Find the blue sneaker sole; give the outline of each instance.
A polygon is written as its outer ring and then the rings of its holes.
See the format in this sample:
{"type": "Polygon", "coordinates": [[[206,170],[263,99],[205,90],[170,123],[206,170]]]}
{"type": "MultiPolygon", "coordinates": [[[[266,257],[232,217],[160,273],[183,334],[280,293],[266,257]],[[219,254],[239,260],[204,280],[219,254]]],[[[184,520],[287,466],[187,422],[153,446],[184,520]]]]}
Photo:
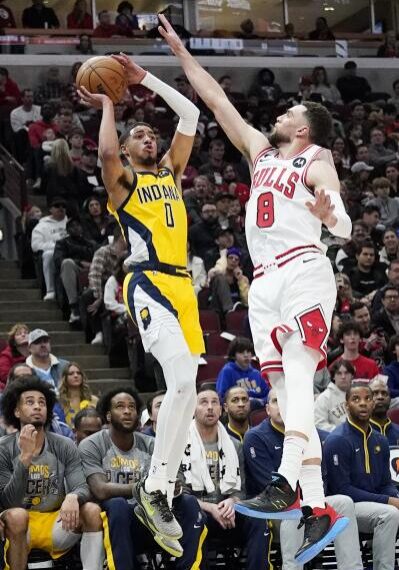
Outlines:
{"type": "Polygon", "coordinates": [[[321,540],[310,547],[295,558],[295,562],[302,564],[304,564],[308,562],[314,558],[347,527],[349,523],[349,519],[346,517],[340,517],[334,524],[327,533],[321,540]]]}
{"type": "Polygon", "coordinates": [[[260,519],[279,520],[298,520],[302,517],[302,513],[301,509],[293,509],[288,511],[274,512],[265,512],[251,509],[241,504],[238,503],[234,505],[235,510],[241,514],[247,516],[260,519]]]}

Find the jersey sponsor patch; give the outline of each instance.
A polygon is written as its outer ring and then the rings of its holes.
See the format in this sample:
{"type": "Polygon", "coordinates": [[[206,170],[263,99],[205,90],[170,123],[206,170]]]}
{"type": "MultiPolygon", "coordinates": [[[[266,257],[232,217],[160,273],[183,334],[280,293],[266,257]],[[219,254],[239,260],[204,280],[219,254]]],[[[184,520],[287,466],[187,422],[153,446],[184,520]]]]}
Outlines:
{"type": "Polygon", "coordinates": [[[148,307],[144,307],[144,308],[140,310],[140,318],[141,318],[144,329],[145,331],[148,328],[151,322],[151,316],[148,307]]]}
{"type": "Polygon", "coordinates": [[[305,157],[298,157],[293,160],[293,166],[297,168],[303,168],[305,165],[307,161],[305,157]]]}

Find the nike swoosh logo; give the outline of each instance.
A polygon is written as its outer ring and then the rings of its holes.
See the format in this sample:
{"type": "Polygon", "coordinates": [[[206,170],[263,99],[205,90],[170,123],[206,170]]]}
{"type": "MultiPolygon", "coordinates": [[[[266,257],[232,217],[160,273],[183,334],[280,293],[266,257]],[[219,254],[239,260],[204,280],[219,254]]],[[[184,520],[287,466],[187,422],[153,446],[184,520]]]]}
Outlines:
{"type": "Polygon", "coordinates": [[[358,448],[354,450],[356,451],[354,452],[359,452],[360,450],[360,448],[358,448]]]}
{"type": "Polygon", "coordinates": [[[303,263],[306,263],[314,260],[317,258],[309,258],[311,259],[307,259],[303,260],[303,263]]]}
{"type": "Polygon", "coordinates": [[[275,446],[275,450],[281,449],[281,446],[275,446]]]}
{"type": "Polygon", "coordinates": [[[196,529],[201,528],[201,525],[194,525],[193,528],[196,529]]]}
{"type": "Polygon", "coordinates": [[[155,510],[150,503],[150,502],[145,499],[145,497],[140,498],[142,499],[143,506],[150,517],[154,516],[155,510]]]}

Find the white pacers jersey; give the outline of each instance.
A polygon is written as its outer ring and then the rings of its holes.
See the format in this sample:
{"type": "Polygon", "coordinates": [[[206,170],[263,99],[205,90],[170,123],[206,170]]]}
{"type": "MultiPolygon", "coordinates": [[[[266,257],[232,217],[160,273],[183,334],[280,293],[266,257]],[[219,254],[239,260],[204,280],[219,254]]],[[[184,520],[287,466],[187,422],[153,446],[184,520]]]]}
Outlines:
{"type": "Polygon", "coordinates": [[[310,164],[324,149],[316,145],[310,145],[294,157],[287,159],[280,158],[278,149],[270,147],[264,150],[255,158],[250,198],[247,205],[245,226],[248,248],[255,270],[260,266],[267,267],[271,261],[282,255],[281,260],[287,260],[308,246],[315,246],[325,254],[326,248],[321,242],[321,221],[311,214],[305,203],[313,199],[313,194],[306,184],[306,176],[310,164]]]}

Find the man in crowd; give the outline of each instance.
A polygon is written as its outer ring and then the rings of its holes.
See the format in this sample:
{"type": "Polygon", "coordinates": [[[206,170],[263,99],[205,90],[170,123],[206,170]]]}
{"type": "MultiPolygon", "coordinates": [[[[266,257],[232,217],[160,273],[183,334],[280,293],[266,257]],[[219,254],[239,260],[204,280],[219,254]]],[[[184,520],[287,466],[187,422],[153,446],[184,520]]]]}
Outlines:
{"type": "Polygon", "coordinates": [[[202,165],[199,169],[199,174],[207,176],[210,181],[217,186],[221,186],[223,183],[223,170],[226,164],[224,160],[225,150],[225,143],[220,139],[212,139],[209,145],[209,162],[202,165]]]}
{"type": "Polygon", "coordinates": [[[87,407],[79,411],[76,415],[74,419],[74,431],[76,443],[78,445],[86,438],[96,433],[102,429],[102,421],[100,415],[95,408],[91,407],[87,407]]]}
{"type": "Polygon", "coordinates": [[[62,284],[66,293],[70,310],[70,317],[69,322],[72,324],[80,320],[80,315],[78,306],[79,290],[79,277],[81,273],[89,271],[95,248],[93,242],[84,237],[82,223],[77,219],[70,219],[66,225],[67,236],[56,243],[53,256],[53,262],[55,270],[55,274],[60,276],[62,284]]]}
{"type": "Polygon", "coordinates": [[[392,570],[395,565],[395,545],[399,524],[399,504],[398,491],[391,482],[389,450],[387,438],[371,428],[370,421],[374,406],[373,394],[369,385],[362,382],[354,382],[347,393],[347,420],[329,435],[324,445],[324,455],[328,476],[328,488],[330,493],[339,493],[351,497],[355,504],[355,512],[360,532],[373,533],[373,569],[378,570],[392,570]]]}
{"type": "Polygon", "coordinates": [[[41,111],[40,106],[33,104],[33,90],[28,88],[21,91],[22,105],[12,110],[10,114],[10,121],[12,129],[14,133],[15,146],[16,156],[20,163],[24,163],[28,154],[29,146],[28,129],[30,124],[40,120],[41,116],[41,111]]]}
{"type": "Polygon", "coordinates": [[[202,206],[201,211],[201,220],[189,228],[189,238],[192,248],[194,254],[197,255],[203,259],[206,259],[207,250],[215,249],[215,240],[218,234],[220,227],[218,220],[218,215],[216,205],[210,201],[205,201],[202,206]]]}
{"type": "Polygon", "coordinates": [[[152,535],[146,527],[138,521],[146,517],[144,509],[131,500],[135,483],[148,473],[154,446],[154,439],[137,431],[139,413],[142,403],[137,393],[131,389],[122,390],[117,388],[107,392],[101,399],[98,405],[103,421],[109,425],[109,429],[102,430],[87,438],[78,446],[88,484],[91,492],[105,513],[103,517],[106,536],[106,541],[111,545],[107,550],[108,567],[118,570],[133,570],[138,568],[135,556],[153,545],[153,539],[169,553],[179,558],[175,567],[184,570],[192,567],[196,559],[201,553],[202,544],[206,534],[203,518],[197,500],[187,495],[180,495],[174,499],[173,504],[176,515],[183,529],[183,536],[180,543],[157,533],[154,527],[152,535]]]}
{"type": "Polygon", "coordinates": [[[344,103],[350,103],[351,101],[358,100],[363,101],[366,95],[371,92],[371,88],[366,78],[357,76],[357,64],[353,61],[347,61],[344,66],[344,73],[337,81],[336,85],[341,94],[342,99],[344,103]]]}
{"type": "Polygon", "coordinates": [[[361,335],[360,350],[361,354],[373,359],[380,368],[384,365],[385,353],[387,347],[386,338],[379,328],[371,324],[371,316],[368,306],[360,301],[356,301],[350,305],[350,314],[354,322],[358,324],[360,329],[361,335]]]}
{"type": "Polygon", "coordinates": [[[389,445],[395,446],[399,445],[399,425],[393,423],[387,415],[387,413],[390,407],[391,399],[390,392],[385,379],[380,376],[370,382],[370,386],[373,395],[374,405],[370,422],[371,427],[382,434],[388,439],[389,445]]]}
{"type": "Polygon", "coordinates": [[[245,434],[249,429],[250,397],[249,399],[248,391],[243,387],[238,385],[228,388],[224,395],[224,402],[223,407],[227,417],[226,430],[231,437],[236,439],[242,443],[245,434]]]}
{"type": "Polygon", "coordinates": [[[44,0],[32,0],[32,6],[24,9],[22,16],[22,23],[24,28],[58,28],[60,24],[56,14],[52,8],[44,6],[44,0]]]}
{"type": "Polygon", "coordinates": [[[147,409],[149,417],[151,424],[150,426],[142,430],[142,433],[155,437],[156,432],[157,420],[158,413],[166,392],[165,390],[159,390],[153,394],[151,398],[147,402],[147,409]]]}
{"type": "Polygon", "coordinates": [[[335,362],[342,360],[349,361],[355,370],[354,378],[360,378],[370,380],[380,373],[378,367],[375,361],[360,354],[359,349],[361,337],[361,331],[359,325],[353,321],[346,321],[340,327],[338,333],[338,338],[343,347],[343,353],[335,362]]]}
{"type": "MultiPolygon", "coordinates": [[[[248,496],[255,496],[260,493],[271,479],[272,473],[276,471],[281,460],[285,430],[284,423],[280,413],[275,390],[271,389],[268,395],[268,401],[266,408],[269,417],[256,427],[248,431],[244,438],[244,452],[248,496]]],[[[335,539],[335,550],[338,570],[363,570],[357,527],[353,503],[349,498],[342,495],[327,496],[329,503],[341,514],[349,518],[349,526],[335,539]]],[[[297,521],[282,521],[280,526],[278,521],[273,521],[273,529],[279,531],[284,570],[297,570],[303,567],[296,564],[294,559],[297,550],[302,542],[302,531],[298,532],[297,521]]],[[[319,431],[320,440],[325,439],[326,433],[319,431]]]]}
{"type": "Polygon", "coordinates": [[[242,446],[237,440],[230,437],[219,420],[221,415],[221,404],[216,391],[208,389],[198,393],[194,419],[190,427],[189,442],[183,458],[183,468],[187,490],[197,497],[200,505],[206,516],[206,523],[211,537],[216,537],[235,545],[239,544],[247,548],[246,570],[256,570],[269,567],[268,557],[271,538],[266,521],[258,519],[245,517],[234,511],[234,503],[245,496],[245,478],[242,446]]]}
{"type": "Polygon", "coordinates": [[[315,424],[318,429],[330,432],[346,420],[346,408],[345,404],[346,398],[346,393],[350,386],[355,373],[354,368],[350,362],[343,360],[336,360],[330,368],[331,381],[326,388],[317,398],[315,402],[315,424]]]}
{"type": "Polygon", "coordinates": [[[54,279],[54,269],[53,256],[56,242],[66,236],[66,225],[67,221],[66,212],[66,203],[64,199],[55,196],[50,203],[50,215],[41,218],[32,231],[31,245],[33,253],[41,255],[41,262],[46,288],[45,301],[55,300],[54,279]]]}
{"type": "Polygon", "coordinates": [[[69,363],[68,361],[57,357],[51,353],[51,346],[49,334],[44,329],[35,329],[29,333],[28,342],[30,355],[26,360],[27,365],[33,369],[37,377],[51,385],[53,388],[57,388],[64,370],[69,363]]]}
{"type": "Polygon", "coordinates": [[[369,152],[371,165],[378,167],[384,167],[386,164],[397,161],[397,155],[395,151],[387,147],[385,143],[385,136],[384,131],[378,128],[371,129],[370,137],[369,152]]]}
{"type": "Polygon", "coordinates": [[[381,214],[380,221],[381,225],[385,228],[396,227],[398,223],[399,213],[399,205],[396,199],[390,197],[391,188],[390,185],[390,181],[384,177],[379,177],[374,179],[372,185],[375,198],[370,203],[377,205],[381,214]]]}
{"type": "Polygon", "coordinates": [[[373,317],[373,323],[376,328],[381,328],[388,338],[399,333],[399,291],[397,287],[392,285],[386,285],[382,294],[382,307],[373,317]]]}
{"type": "Polygon", "coordinates": [[[5,510],[1,518],[5,524],[5,536],[8,540],[6,551],[7,564],[13,570],[25,570],[29,551],[34,548],[45,549],[55,560],[78,543],[82,531],[81,558],[84,570],[102,570],[104,558],[102,524],[99,505],[89,502],[90,494],[85,479],[79,455],[73,443],[66,438],[48,432],[46,428],[50,422],[55,401],[55,394],[48,384],[34,377],[17,380],[8,387],[2,396],[2,409],[6,423],[15,427],[17,431],[3,438],[0,450],[0,503],[5,510]]]}
{"type": "Polygon", "coordinates": [[[373,315],[377,313],[383,307],[382,302],[383,295],[386,287],[392,285],[399,290],[399,259],[395,259],[391,261],[391,262],[387,271],[387,275],[388,283],[376,291],[372,301],[371,310],[373,315]]]}
{"type": "Polygon", "coordinates": [[[384,270],[376,264],[376,259],[375,246],[371,240],[366,240],[357,247],[356,257],[357,263],[355,268],[349,270],[347,273],[350,279],[351,284],[354,291],[363,296],[369,295],[375,292],[378,288],[383,286],[387,280],[384,270]]]}

